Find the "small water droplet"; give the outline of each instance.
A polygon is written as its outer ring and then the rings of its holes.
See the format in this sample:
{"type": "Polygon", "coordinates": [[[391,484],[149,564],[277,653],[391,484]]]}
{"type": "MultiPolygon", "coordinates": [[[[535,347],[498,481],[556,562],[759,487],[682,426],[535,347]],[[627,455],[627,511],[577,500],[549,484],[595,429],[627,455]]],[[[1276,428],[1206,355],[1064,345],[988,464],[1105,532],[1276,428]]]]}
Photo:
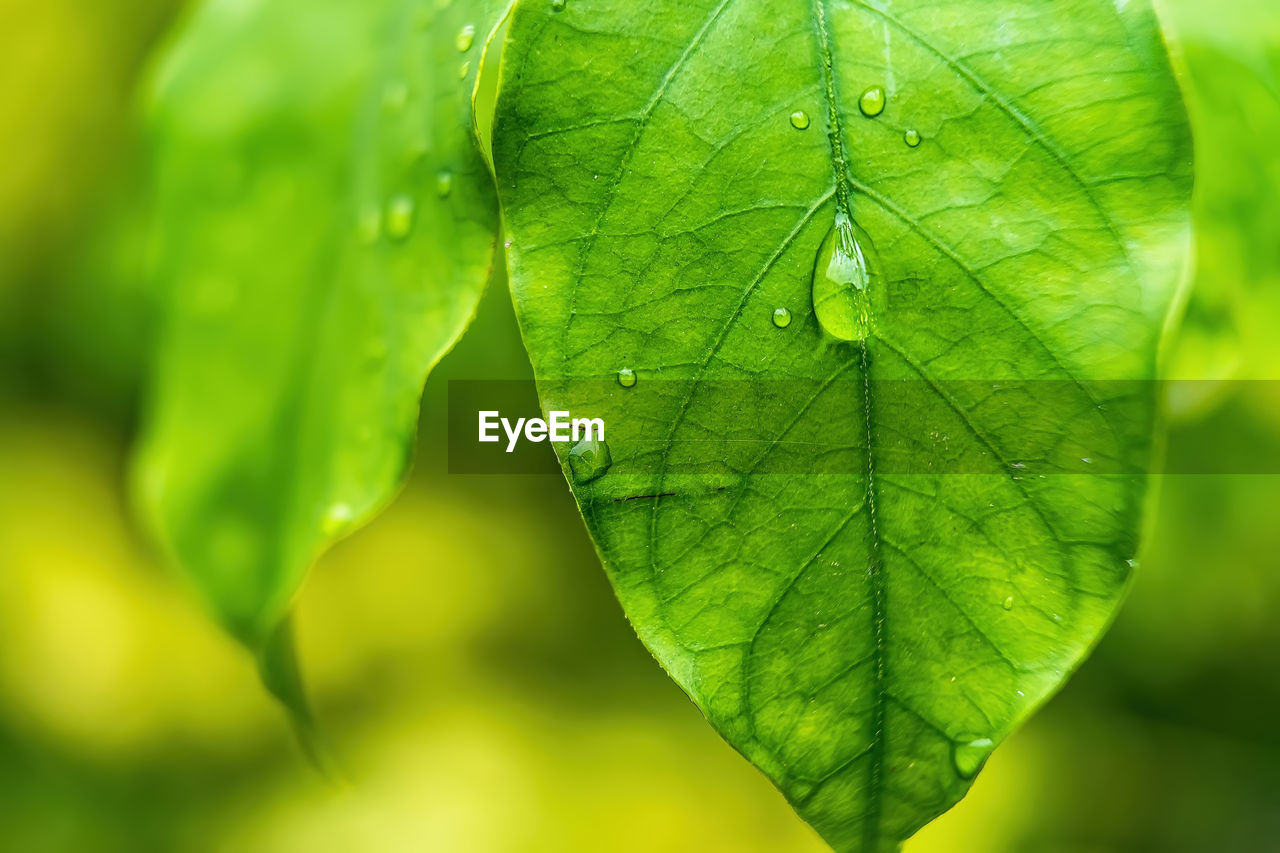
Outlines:
{"type": "Polygon", "coordinates": [[[1003,603],[1003,610],[1010,611],[1014,608],[1015,600],[1013,596],[1007,596],[1003,603]]]}
{"type": "Polygon", "coordinates": [[[953,764],[957,773],[963,778],[970,779],[977,775],[994,749],[994,742],[989,738],[977,738],[959,741],[952,744],[951,752],[953,764]]]}
{"type": "Polygon", "coordinates": [[[465,52],[471,49],[473,45],[476,31],[474,25],[466,25],[460,31],[456,39],[456,47],[461,52],[465,52]]]}
{"type": "Polygon", "coordinates": [[[325,514],[322,521],[322,530],[325,536],[332,536],[349,527],[354,519],[354,512],[350,505],[343,503],[337,503],[330,507],[325,514]]]}
{"type": "Polygon", "coordinates": [[[438,173],[436,184],[438,196],[443,199],[448,197],[451,193],[453,184],[453,174],[449,171],[445,170],[438,173]]]}
{"type": "Polygon", "coordinates": [[[922,139],[918,131],[911,129],[905,132],[904,136],[904,140],[907,146],[914,148],[918,147],[921,143],[922,139]]]}
{"type": "Polygon", "coordinates": [[[843,212],[837,212],[834,226],[823,242],[815,264],[812,294],[815,313],[824,330],[839,340],[864,341],[870,332],[870,309],[873,292],[881,286],[882,274],[870,236],[843,212]]]}
{"type": "Polygon", "coordinates": [[[623,368],[617,372],[617,382],[624,388],[631,388],[635,386],[637,382],[637,376],[633,369],[627,368],[623,368]]]}
{"type": "Polygon", "coordinates": [[[1140,563],[1138,559],[1130,559],[1126,561],[1128,566],[1132,570],[1136,570],[1140,568],[1140,563]]]}
{"type": "Polygon", "coordinates": [[[389,202],[386,217],[386,229],[389,236],[394,239],[401,240],[407,237],[412,230],[414,219],[415,209],[413,200],[408,195],[398,195],[389,202]]]}
{"type": "Polygon", "coordinates": [[[552,11],[557,12],[563,11],[567,5],[566,0],[551,0],[550,4],[552,11]]]}
{"type": "Polygon", "coordinates": [[[884,111],[887,100],[885,90],[880,86],[874,86],[867,89],[859,99],[859,108],[865,116],[874,118],[884,111]]]}
{"type": "Polygon", "coordinates": [[[786,307],[779,307],[773,313],[773,324],[780,329],[785,329],[791,324],[792,318],[791,312],[786,307]]]}
{"type": "Polygon", "coordinates": [[[464,61],[459,67],[459,78],[464,80],[469,75],[471,67],[470,61],[464,61]]]}
{"type": "Polygon", "coordinates": [[[598,479],[608,472],[612,464],[611,453],[607,443],[598,440],[593,436],[581,441],[570,450],[568,455],[570,471],[575,481],[580,484],[586,484],[598,479]]]}
{"type": "Polygon", "coordinates": [[[807,130],[810,126],[810,119],[807,113],[801,110],[797,110],[790,115],[790,122],[793,127],[798,130],[807,130]]]}

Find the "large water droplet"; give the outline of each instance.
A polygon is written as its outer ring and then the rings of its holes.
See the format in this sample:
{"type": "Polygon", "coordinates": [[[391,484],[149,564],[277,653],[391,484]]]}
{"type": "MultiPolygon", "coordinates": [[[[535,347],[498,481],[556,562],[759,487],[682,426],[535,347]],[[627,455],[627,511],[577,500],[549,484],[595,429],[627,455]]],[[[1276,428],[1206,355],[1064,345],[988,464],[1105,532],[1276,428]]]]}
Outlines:
{"type": "Polygon", "coordinates": [[[392,199],[388,205],[386,217],[386,232],[392,239],[401,240],[408,236],[413,226],[415,208],[413,200],[408,195],[398,195],[392,199]]]}
{"type": "Polygon", "coordinates": [[[637,382],[637,376],[634,370],[627,368],[623,368],[617,372],[617,382],[624,388],[631,388],[635,386],[637,382]]]}
{"type": "Polygon", "coordinates": [[[884,111],[887,100],[885,90],[880,86],[874,86],[867,89],[859,99],[859,108],[866,117],[877,117],[884,111]]]}
{"type": "Polygon", "coordinates": [[[566,0],[551,0],[551,7],[552,11],[557,12],[563,11],[566,6],[566,0]]]}
{"type": "Polygon", "coordinates": [[[870,310],[873,293],[882,286],[883,275],[870,236],[843,212],[838,212],[833,228],[824,241],[818,255],[814,269],[812,294],[815,313],[824,330],[835,338],[846,341],[864,341],[870,332],[870,310]]]}
{"type": "Polygon", "coordinates": [[[574,480],[579,484],[589,483],[605,475],[612,464],[611,453],[607,443],[598,440],[593,436],[580,441],[569,452],[569,467],[574,480]]]}
{"type": "Polygon", "coordinates": [[[476,28],[472,25],[466,25],[460,31],[456,39],[456,43],[457,49],[461,52],[465,52],[471,49],[474,43],[476,28]]]}
{"type": "Polygon", "coordinates": [[[994,742],[989,738],[977,738],[958,741],[952,744],[951,752],[953,764],[957,773],[965,779],[971,779],[979,772],[994,748],[994,742]]]}
{"type": "Polygon", "coordinates": [[[922,138],[918,131],[911,129],[905,132],[904,137],[904,141],[906,145],[912,148],[916,148],[921,144],[922,138]]]}
{"type": "Polygon", "coordinates": [[[773,322],[776,327],[782,329],[786,328],[792,323],[792,314],[786,307],[779,307],[773,313],[773,322]]]}
{"type": "Polygon", "coordinates": [[[792,113],[790,117],[790,122],[793,127],[799,130],[806,130],[810,125],[810,119],[807,113],[801,110],[792,113]]]}

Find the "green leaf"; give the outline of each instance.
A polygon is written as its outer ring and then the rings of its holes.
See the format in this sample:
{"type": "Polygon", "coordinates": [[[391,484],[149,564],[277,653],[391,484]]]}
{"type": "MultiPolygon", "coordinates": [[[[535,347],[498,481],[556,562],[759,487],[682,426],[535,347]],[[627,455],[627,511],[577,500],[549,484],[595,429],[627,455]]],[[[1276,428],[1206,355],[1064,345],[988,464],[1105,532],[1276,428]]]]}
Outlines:
{"type": "Polygon", "coordinates": [[[148,422],[139,458],[140,493],[162,540],[228,628],[261,655],[271,684],[288,684],[288,644],[277,631],[308,568],[325,547],[371,517],[392,498],[411,460],[421,390],[427,375],[469,324],[493,260],[498,216],[490,177],[472,141],[469,103],[479,54],[470,32],[487,33],[499,11],[496,1],[458,0],[445,8],[433,0],[213,0],[199,7],[159,68],[152,97],[151,130],[155,152],[156,270],[165,301],[148,422]]]}
{"type": "Polygon", "coordinates": [[[611,465],[582,465],[582,452],[561,458],[612,582],[640,637],[725,738],[763,770],[836,849],[889,851],[964,795],[987,755],[1078,667],[1116,611],[1135,555],[1154,427],[1156,351],[1187,260],[1190,153],[1186,116],[1148,3],[862,0],[569,0],[518,4],[504,54],[493,145],[513,292],[545,408],[605,419],[611,465]],[[614,380],[619,370],[635,371],[633,389],[614,380]]]}
{"type": "MultiPolygon", "coordinates": [[[[1162,5],[1171,39],[1185,66],[1184,85],[1197,146],[1195,222],[1196,242],[1195,283],[1167,373],[1173,378],[1218,380],[1268,378],[1280,372],[1273,331],[1280,318],[1280,257],[1275,250],[1275,223],[1280,217],[1280,163],[1275,156],[1275,142],[1280,130],[1280,24],[1266,0],[1235,0],[1209,5],[1197,0],[1171,0],[1162,5]]],[[[1178,382],[1172,404],[1175,416],[1204,417],[1237,387],[1228,382],[1178,382]]]]}

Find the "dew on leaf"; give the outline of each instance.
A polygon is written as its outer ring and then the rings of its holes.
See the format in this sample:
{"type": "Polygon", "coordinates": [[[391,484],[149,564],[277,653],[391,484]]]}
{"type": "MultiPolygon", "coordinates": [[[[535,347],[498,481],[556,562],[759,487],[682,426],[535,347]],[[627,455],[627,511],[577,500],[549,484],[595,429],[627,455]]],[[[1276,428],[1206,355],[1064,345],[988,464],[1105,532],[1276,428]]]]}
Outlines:
{"type": "Polygon", "coordinates": [[[798,130],[807,130],[810,126],[810,119],[807,113],[801,110],[797,110],[790,115],[790,122],[793,127],[798,130]]]}
{"type": "Polygon", "coordinates": [[[918,147],[921,143],[922,139],[918,131],[911,129],[905,132],[904,136],[904,140],[907,146],[914,148],[918,147]]]}
{"type": "Polygon", "coordinates": [[[570,471],[575,482],[579,484],[586,484],[598,479],[608,472],[612,464],[611,453],[607,443],[590,436],[581,441],[570,450],[568,456],[570,471]]]}
{"type": "Polygon", "coordinates": [[[822,244],[814,267],[812,295],[815,313],[820,324],[827,333],[840,340],[854,342],[865,340],[870,330],[870,308],[872,291],[881,285],[882,275],[878,259],[869,236],[845,213],[837,212],[834,225],[822,244]]]}
{"type": "Polygon", "coordinates": [[[471,49],[474,43],[476,28],[472,25],[466,25],[460,31],[456,39],[456,43],[457,49],[461,52],[465,52],[471,49]]]}
{"type": "Polygon", "coordinates": [[[453,185],[453,174],[449,171],[445,170],[438,173],[436,183],[437,193],[440,198],[447,198],[451,193],[453,185]]]}
{"type": "Polygon", "coordinates": [[[354,519],[354,512],[351,506],[345,503],[337,503],[330,507],[326,512],[322,520],[322,532],[328,536],[334,536],[350,526],[354,519]]]}
{"type": "Polygon", "coordinates": [[[994,748],[994,742],[989,738],[978,738],[958,741],[952,744],[951,753],[952,761],[957,774],[966,779],[971,779],[979,772],[994,748]]]}
{"type": "Polygon", "coordinates": [[[868,117],[877,117],[884,111],[887,100],[885,90],[880,86],[874,86],[867,89],[859,99],[859,106],[862,113],[868,117]]]}
{"type": "Polygon", "coordinates": [[[620,385],[625,388],[631,388],[635,386],[637,382],[637,377],[635,371],[629,368],[623,368],[617,372],[617,380],[620,385]]]}
{"type": "Polygon", "coordinates": [[[1010,611],[1014,608],[1015,600],[1013,596],[1009,596],[1004,599],[1003,605],[1003,610],[1010,611]]]}
{"type": "Polygon", "coordinates": [[[773,324],[778,328],[782,329],[786,328],[791,324],[792,318],[791,312],[786,307],[779,307],[773,313],[773,324]]]}
{"type": "Polygon", "coordinates": [[[459,79],[464,79],[469,75],[471,67],[470,61],[465,61],[459,65],[459,79]]]}
{"type": "Polygon", "coordinates": [[[551,9],[556,12],[559,12],[564,10],[566,6],[566,0],[551,0],[551,9]]]}
{"type": "Polygon", "coordinates": [[[398,195],[391,200],[388,206],[386,218],[386,228],[388,236],[397,240],[401,240],[408,236],[412,229],[414,220],[415,208],[413,200],[408,195],[398,195]]]}

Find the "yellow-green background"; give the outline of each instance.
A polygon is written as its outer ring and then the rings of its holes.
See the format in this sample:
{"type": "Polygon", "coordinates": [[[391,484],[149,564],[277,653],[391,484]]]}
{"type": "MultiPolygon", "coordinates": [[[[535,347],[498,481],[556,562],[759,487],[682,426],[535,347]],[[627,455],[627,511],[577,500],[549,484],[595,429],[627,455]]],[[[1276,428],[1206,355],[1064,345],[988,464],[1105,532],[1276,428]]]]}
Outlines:
{"type": "MultiPolygon", "coordinates": [[[[129,198],[146,170],[131,107],[152,51],[182,9],[167,0],[0,0],[0,850],[545,851],[803,851],[823,848],[761,777],[722,743],[635,640],[608,588],[563,482],[541,477],[461,477],[444,474],[442,390],[449,378],[522,378],[528,374],[506,293],[491,288],[473,331],[443,365],[429,387],[417,474],[391,512],[338,548],[317,567],[300,600],[300,646],[324,727],[351,779],[347,788],[328,788],[307,769],[244,653],[213,627],[189,593],[148,549],[130,512],[123,484],[151,326],[145,276],[146,231],[129,198]]],[[[1109,637],[1065,691],[996,753],[968,799],[909,844],[908,853],[931,851],[1280,851],[1280,476],[1166,476],[1134,593],[1109,637]]],[[[1198,144],[1196,288],[1169,375],[1224,381],[1180,387],[1172,402],[1172,457],[1274,469],[1280,437],[1280,390],[1263,380],[1280,380],[1280,11],[1271,0],[1172,0],[1163,10],[1177,38],[1198,144]]]]}

